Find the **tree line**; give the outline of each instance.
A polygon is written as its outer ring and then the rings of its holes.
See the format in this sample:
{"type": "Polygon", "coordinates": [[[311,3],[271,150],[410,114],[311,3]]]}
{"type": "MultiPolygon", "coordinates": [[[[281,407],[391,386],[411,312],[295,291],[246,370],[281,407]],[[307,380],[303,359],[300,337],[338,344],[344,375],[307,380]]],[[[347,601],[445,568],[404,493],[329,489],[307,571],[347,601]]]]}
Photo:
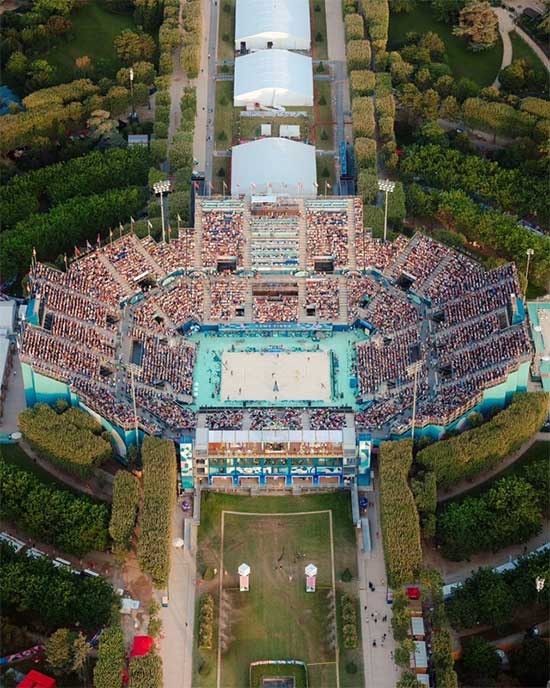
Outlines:
{"type": "Polygon", "coordinates": [[[52,165],[14,177],[0,189],[0,213],[2,217],[2,231],[9,229],[32,214],[49,209],[73,198],[89,196],[106,192],[113,189],[131,186],[143,186],[146,182],[150,161],[147,149],[140,147],[127,149],[112,149],[105,152],[95,151],[81,157],[52,165]]]}
{"type": "Polygon", "coordinates": [[[380,447],[379,457],[380,475],[380,501],[382,533],[389,583],[395,587],[407,582],[414,580],[421,566],[422,560],[419,519],[413,495],[408,484],[408,476],[412,463],[412,443],[409,439],[397,442],[383,442],[380,447]]]}
{"type": "Polygon", "coordinates": [[[109,518],[109,508],[107,504],[99,503],[84,495],[78,496],[69,491],[44,483],[33,474],[6,462],[0,455],[0,517],[16,524],[23,531],[45,543],[51,544],[68,553],[78,556],[82,556],[92,550],[105,551],[109,544],[108,524],[109,518]]]}
{"type": "Polygon", "coordinates": [[[139,519],[140,531],[137,554],[142,571],[149,574],[156,586],[165,586],[169,576],[172,523],[172,518],[176,497],[176,459],[174,445],[171,441],[152,437],[145,437],[142,447],[143,477],[143,503],[139,519]]]}
{"type": "Polygon", "coordinates": [[[136,521],[140,497],[139,483],[136,477],[130,473],[120,469],[116,474],[113,486],[113,496],[111,516],[109,527],[109,532],[113,540],[115,550],[122,551],[129,549],[132,534],[136,521]]]}
{"type": "Polygon", "coordinates": [[[0,604],[4,613],[8,616],[17,614],[20,620],[31,619],[38,628],[48,631],[64,626],[73,626],[76,622],[84,629],[95,630],[109,621],[113,606],[118,602],[112,586],[103,577],[83,577],[75,574],[64,568],[57,568],[49,559],[42,557],[35,559],[27,556],[25,552],[16,553],[9,545],[0,542],[0,575],[2,582],[0,589],[0,604]]]}
{"type": "Polygon", "coordinates": [[[515,612],[524,607],[541,604],[548,610],[550,602],[550,589],[547,584],[539,594],[535,584],[537,577],[550,580],[550,554],[547,550],[522,557],[513,569],[498,573],[488,568],[480,568],[463,583],[446,603],[447,614],[452,625],[457,629],[465,629],[472,628],[479,624],[501,627],[512,618],[515,612]]]}
{"type": "Polygon", "coordinates": [[[497,465],[501,460],[516,450],[542,427],[547,412],[548,394],[541,392],[535,393],[517,393],[509,406],[481,426],[465,432],[456,437],[434,443],[417,453],[416,461],[427,470],[434,471],[438,486],[442,488],[448,487],[454,483],[474,476],[497,465]]]}
{"type": "Polygon", "coordinates": [[[102,426],[87,413],[80,409],[70,408],[59,415],[48,404],[37,404],[33,407],[27,409],[19,415],[19,425],[25,438],[40,455],[64,469],[81,477],[89,477],[93,467],[98,466],[114,454],[108,435],[104,438],[102,426]]]}
{"type": "Polygon", "coordinates": [[[476,496],[468,496],[460,501],[451,503],[443,508],[437,519],[437,541],[441,545],[443,556],[453,560],[468,559],[473,553],[481,551],[497,551],[509,545],[525,542],[542,531],[543,515],[548,509],[550,489],[550,466],[548,458],[543,457],[535,461],[518,467],[509,475],[497,481],[487,490],[476,496]]]}
{"type": "Polygon", "coordinates": [[[442,189],[462,190],[477,200],[496,205],[502,209],[517,212],[522,216],[535,215],[544,226],[549,226],[548,209],[545,197],[547,186],[546,180],[526,175],[517,169],[505,169],[497,163],[476,155],[463,153],[458,150],[434,144],[428,145],[414,145],[407,148],[400,164],[401,173],[408,182],[419,180],[430,186],[442,189]]]}

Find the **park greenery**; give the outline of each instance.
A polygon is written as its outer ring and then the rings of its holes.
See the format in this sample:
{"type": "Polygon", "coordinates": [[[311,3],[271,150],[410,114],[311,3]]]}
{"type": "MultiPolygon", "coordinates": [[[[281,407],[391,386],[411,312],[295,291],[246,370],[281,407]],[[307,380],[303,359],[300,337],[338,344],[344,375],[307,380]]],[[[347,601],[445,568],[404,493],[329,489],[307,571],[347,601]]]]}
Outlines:
{"type": "Polygon", "coordinates": [[[46,544],[51,544],[68,553],[81,556],[92,550],[106,550],[110,541],[107,528],[109,516],[109,510],[106,504],[96,502],[85,495],[78,496],[68,491],[43,482],[33,474],[6,462],[0,455],[0,517],[15,524],[19,529],[46,544]]]}
{"type": "Polygon", "coordinates": [[[104,193],[110,190],[130,186],[141,186],[146,183],[149,164],[149,156],[147,150],[140,147],[129,149],[113,149],[103,152],[95,151],[81,157],[16,176],[0,188],[0,211],[2,218],[2,231],[7,230],[34,213],[45,212],[56,206],[76,197],[81,197],[104,193]]]}
{"type": "Polygon", "coordinates": [[[131,657],[129,664],[129,688],[162,688],[163,683],[162,660],[153,646],[147,655],[131,657]]]}
{"type": "Polygon", "coordinates": [[[62,676],[73,675],[69,680],[75,680],[82,682],[87,674],[87,664],[91,649],[83,632],[76,632],[68,628],[59,628],[50,635],[45,644],[45,650],[46,662],[51,671],[57,676],[62,676]]]}
{"type": "Polygon", "coordinates": [[[37,404],[33,407],[27,409],[19,415],[19,424],[24,437],[40,455],[62,468],[81,477],[87,477],[92,474],[92,469],[98,466],[114,454],[109,438],[104,436],[102,426],[86,412],[76,408],[70,408],[59,414],[46,404],[37,404]]]}
{"type": "Polygon", "coordinates": [[[385,442],[381,444],[379,457],[381,522],[385,556],[389,582],[394,587],[414,580],[422,563],[422,553],[420,541],[420,524],[413,494],[408,484],[408,476],[412,463],[412,443],[409,439],[397,442],[385,442]]]}
{"type": "Polygon", "coordinates": [[[416,456],[416,462],[425,469],[434,471],[438,486],[445,488],[460,480],[470,478],[497,465],[504,458],[516,450],[542,427],[547,412],[548,394],[541,392],[535,393],[518,393],[514,395],[512,402],[506,409],[496,414],[492,419],[480,426],[456,436],[433,444],[419,451],[416,456]]]}
{"type": "Polygon", "coordinates": [[[35,627],[48,632],[63,626],[72,626],[76,623],[83,629],[95,630],[110,619],[115,598],[114,591],[107,581],[100,577],[82,577],[64,568],[57,568],[49,559],[42,557],[35,559],[27,556],[25,552],[17,553],[8,545],[1,543],[0,548],[0,575],[2,582],[0,589],[0,604],[5,615],[16,615],[20,622],[31,621],[35,627]]]}
{"type": "Polygon", "coordinates": [[[350,595],[342,595],[341,603],[342,632],[344,647],[350,649],[357,647],[358,639],[358,626],[357,609],[358,603],[357,599],[350,595]]]}
{"type": "Polygon", "coordinates": [[[118,551],[123,551],[129,549],[131,539],[136,520],[140,496],[139,484],[137,478],[130,473],[120,469],[116,474],[113,486],[113,496],[111,517],[109,527],[109,532],[113,540],[114,549],[118,551]]]}
{"type": "Polygon", "coordinates": [[[490,204],[500,209],[519,213],[522,217],[532,213],[544,226],[550,226],[550,221],[545,195],[547,184],[543,178],[524,174],[518,169],[505,168],[498,163],[476,155],[464,153],[458,150],[435,144],[417,145],[407,148],[401,161],[400,170],[403,177],[407,182],[419,181],[433,188],[461,190],[475,200],[490,204]]]}
{"type": "Polygon", "coordinates": [[[487,490],[476,496],[468,496],[459,501],[450,503],[443,508],[437,518],[437,539],[441,547],[443,555],[450,559],[456,560],[467,559],[472,554],[479,551],[496,551],[509,545],[525,542],[542,530],[543,514],[548,512],[550,488],[550,464],[548,458],[543,456],[536,460],[519,466],[508,475],[498,480],[487,490]]]}
{"type": "Polygon", "coordinates": [[[199,617],[198,640],[199,648],[211,650],[213,646],[214,624],[214,619],[215,603],[214,598],[210,593],[205,593],[200,597],[199,604],[199,617]]]}
{"type": "Polygon", "coordinates": [[[170,565],[172,518],[176,495],[176,461],[174,444],[168,440],[146,437],[142,446],[143,480],[143,500],[139,523],[140,528],[137,553],[140,566],[142,571],[149,574],[156,586],[162,586],[167,584],[170,565]]]}
{"type": "Polygon", "coordinates": [[[113,624],[104,630],[99,640],[97,659],[94,669],[93,675],[95,688],[122,688],[123,684],[123,671],[125,667],[126,652],[123,632],[120,624],[113,624]]]}
{"type": "Polygon", "coordinates": [[[499,628],[512,619],[516,612],[540,603],[547,611],[550,601],[550,591],[547,585],[539,594],[536,589],[535,581],[537,576],[549,580],[550,570],[550,556],[547,550],[522,557],[513,569],[500,573],[488,568],[480,568],[474,573],[458,588],[454,591],[452,596],[446,603],[447,614],[453,627],[457,629],[470,629],[481,623],[499,628]]]}

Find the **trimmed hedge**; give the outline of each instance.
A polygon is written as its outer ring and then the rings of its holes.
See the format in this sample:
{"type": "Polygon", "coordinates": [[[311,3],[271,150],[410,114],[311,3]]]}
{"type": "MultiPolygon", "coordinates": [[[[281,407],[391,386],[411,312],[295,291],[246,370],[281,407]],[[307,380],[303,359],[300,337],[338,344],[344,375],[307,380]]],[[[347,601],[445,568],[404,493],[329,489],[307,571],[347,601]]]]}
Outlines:
{"type": "Polygon", "coordinates": [[[165,586],[169,576],[172,521],[172,516],[176,498],[176,458],[174,444],[168,440],[151,437],[145,437],[142,447],[143,479],[143,501],[140,518],[140,531],[137,554],[141,569],[150,575],[156,586],[165,586]]]}
{"type": "Polygon", "coordinates": [[[347,64],[348,70],[369,69],[371,64],[371,51],[370,42],[367,40],[353,40],[348,42],[346,48],[347,64]]]}
{"type": "Polygon", "coordinates": [[[40,455],[64,469],[81,477],[88,477],[92,472],[93,467],[98,466],[113,455],[112,444],[102,436],[103,427],[87,413],[79,409],[71,408],[61,414],[57,414],[51,407],[45,404],[38,404],[26,410],[19,415],[19,425],[25,438],[40,455]]]}
{"type": "Polygon", "coordinates": [[[199,624],[198,637],[199,647],[202,649],[212,649],[213,643],[214,617],[214,613],[215,605],[214,598],[211,594],[207,593],[202,595],[199,601],[199,624]]]}
{"type": "Polygon", "coordinates": [[[113,497],[111,518],[109,528],[109,532],[117,549],[128,549],[136,519],[140,495],[138,482],[134,475],[123,470],[119,470],[116,474],[113,486],[113,497]]]}
{"type": "Polygon", "coordinates": [[[364,38],[364,21],[362,16],[356,13],[357,14],[347,14],[344,21],[345,27],[345,33],[346,41],[355,40],[364,38]]]}
{"type": "Polygon", "coordinates": [[[366,169],[376,175],[377,152],[376,141],[371,138],[359,137],[355,139],[354,146],[356,164],[360,171],[366,169]]]}
{"type": "Polygon", "coordinates": [[[120,625],[111,626],[104,630],[99,640],[97,660],[93,675],[95,688],[122,688],[123,684],[123,672],[125,665],[126,654],[123,631],[120,625]]]}
{"type": "Polygon", "coordinates": [[[350,74],[350,84],[352,97],[370,95],[373,93],[375,85],[375,73],[369,70],[353,70],[350,74]]]}
{"type": "Polygon", "coordinates": [[[357,608],[357,600],[353,597],[349,595],[343,595],[341,601],[342,630],[343,642],[345,649],[353,649],[357,647],[358,641],[357,608]]]}
{"type": "Polygon", "coordinates": [[[14,523],[23,531],[47,544],[51,544],[70,554],[81,556],[92,550],[102,551],[108,548],[109,541],[108,529],[109,509],[107,504],[95,502],[86,495],[78,496],[69,491],[42,482],[36,475],[4,461],[0,453],[0,517],[14,523]]]}
{"type": "Polygon", "coordinates": [[[447,487],[458,481],[474,476],[483,471],[491,469],[507,456],[518,448],[542,427],[546,416],[548,400],[548,395],[542,392],[535,393],[517,393],[509,407],[496,415],[489,421],[479,427],[465,432],[460,435],[433,444],[421,450],[416,456],[416,460],[427,469],[434,470],[439,487],[447,487]]]}
{"type": "Polygon", "coordinates": [[[129,664],[129,688],[162,688],[163,684],[163,675],[162,660],[153,647],[147,655],[131,657],[129,664]]]}
{"type": "Polygon", "coordinates": [[[360,0],[360,8],[365,20],[367,30],[372,42],[373,47],[375,54],[385,50],[387,45],[389,24],[389,4],[388,0],[360,0]]]}
{"type": "Polygon", "coordinates": [[[362,199],[364,205],[368,205],[376,201],[378,194],[378,176],[373,172],[361,170],[358,176],[358,192],[362,199]]]}
{"type": "Polygon", "coordinates": [[[365,137],[370,138],[374,136],[375,131],[374,108],[372,99],[368,97],[357,97],[353,99],[352,108],[352,121],[354,137],[365,137]]]}
{"type": "Polygon", "coordinates": [[[415,579],[422,564],[422,556],[419,518],[414,498],[407,481],[412,462],[412,440],[405,440],[397,442],[383,442],[380,447],[379,459],[380,473],[380,499],[382,532],[389,583],[394,587],[415,579]]]}

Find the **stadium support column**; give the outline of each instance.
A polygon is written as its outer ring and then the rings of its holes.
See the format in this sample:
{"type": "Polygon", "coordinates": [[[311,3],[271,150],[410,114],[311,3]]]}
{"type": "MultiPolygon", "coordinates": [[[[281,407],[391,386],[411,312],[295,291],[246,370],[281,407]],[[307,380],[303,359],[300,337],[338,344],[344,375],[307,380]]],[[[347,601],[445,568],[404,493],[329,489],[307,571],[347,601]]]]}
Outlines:
{"type": "Polygon", "coordinates": [[[524,298],[526,298],[528,285],[528,279],[529,275],[530,263],[531,259],[534,254],[534,249],[530,248],[529,247],[526,251],[527,260],[526,269],[526,280],[524,298]]]}
{"type": "Polygon", "coordinates": [[[394,191],[395,186],[395,182],[388,180],[378,180],[378,186],[379,190],[385,192],[384,217],[384,231],[383,240],[385,244],[387,240],[387,225],[388,203],[388,194],[394,191]]]}
{"type": "Polygon", "coordinates": [[[411,430],[411,438],[414,446],[415,425],[416,417],[417,396],[418,386],[418,373],[422,365],[422,361],[417,361],[411,365],[407,368],[407,372],[410,374],[414,373],[413,401],[412,409],[411,430]]]}

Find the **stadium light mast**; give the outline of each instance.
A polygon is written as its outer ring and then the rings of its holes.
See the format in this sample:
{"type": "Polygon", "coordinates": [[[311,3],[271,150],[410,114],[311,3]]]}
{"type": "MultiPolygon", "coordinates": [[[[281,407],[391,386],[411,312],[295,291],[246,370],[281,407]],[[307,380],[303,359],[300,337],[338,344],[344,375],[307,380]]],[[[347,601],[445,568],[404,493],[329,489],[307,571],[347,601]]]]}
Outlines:
{"type": "Polygon", "coordinates": [[[385,244],[387,240],[387,225],[388,203],[388,193],[394,192],[395,186],[395,182],[386,179],[384,180],[378,180],[378,186],[379,190],[385,192],[384,219],[384,231],[383,240],[385,244]]]}
{"type": "Polygon", "coordinates": [[[533,248],[528,248],[526,251],[527,258],[526,271],[526,279],[525,292],[524,296],[526,297],[526,294],[528,286],[528,279],[529,275],[530,263],[531,259],[535,252],[533,248]]]}
{"type": "Polygon", "coordinates": [[[135,118],[134,95],[134,91],[133,87],[134,81],[134,72],[133,67],[130,67],[129,72],[130,89],[131,95],[131,104],[132,108],[131,115],[131,121],[133,122],[135,118]]]}
{"type": "Polygon", "coordinates": [[[139,452],[139,432],[138,427],[137,408],[136,401],[135,386],[134,369],[132,366],[130,369],[131,381],[132,401],[133,407],[134,421],[135,435],[136,443],[136,447],[139,452]]]}
{"type": "Polygon", "coordinates": [[[412,411],[411,428],[411,439],[414,447],[415,422],[416,420],[417,393],[418,389],[418,374],[420,369],[422,365],[422,361],[416,361],[407,368],[407,372],[410,374],[414,374],[413,399],[412,411]]]}
{"type": "Polygon", "coordinates": [[[163,199],[163,195],[168,194],[171,189],[171,184],[169,180],[165,180],[154,183],[153,188],[156,195],[160,196],[161,217],[162,233],[162,239],[164,243],[166,243],[165,222],[165,217],[163,199]]]}

